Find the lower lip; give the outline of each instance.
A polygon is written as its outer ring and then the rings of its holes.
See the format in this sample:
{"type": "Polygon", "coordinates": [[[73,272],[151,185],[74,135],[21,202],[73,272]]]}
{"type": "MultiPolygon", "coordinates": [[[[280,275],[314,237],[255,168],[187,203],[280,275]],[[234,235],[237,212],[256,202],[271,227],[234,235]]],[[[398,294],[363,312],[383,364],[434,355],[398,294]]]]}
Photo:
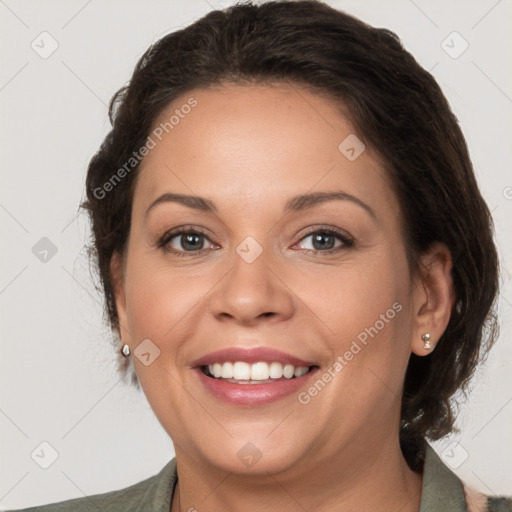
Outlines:
{"type": "Polygon", "coordinates": [[[212,378],[207,376],[202,372],[200,366],[194,369],[198,374],[201,381],[209,392],[223,401],[233,405],[256,406],[271,403],[297,392],[300,388],[306,384],[309,380],[319,369],[317,366],[303,376],[287,380],[276,380],[276,382],[261,384],[238,384],[212,378]]]}

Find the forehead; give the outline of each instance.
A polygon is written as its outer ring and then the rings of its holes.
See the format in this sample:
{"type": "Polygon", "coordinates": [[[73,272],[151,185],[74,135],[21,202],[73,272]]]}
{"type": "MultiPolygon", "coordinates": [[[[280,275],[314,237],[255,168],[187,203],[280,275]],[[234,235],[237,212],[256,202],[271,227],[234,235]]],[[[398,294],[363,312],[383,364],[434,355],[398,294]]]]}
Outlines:
{"type": "Polygon", "coordinates": [[[247,208],[276,201],[283,202],[283,197],[314,190],[337,190],[343,188],[346,192],[373,202],[392,199],[387,177],[378,158],[368,146],[364,147],[350,121],[342,113],[342,106],[333,100],[305,90],[298,85],[278,84],[274,85],[225,85],[207,89],[195,89],[174,100],[155,121],[151,134],[155,145],[141,163],[135,198],[145,202],[152,200],[160,193],[170,191],[218,198],[219,202],[237,199],[247,208]],[[346,154],[347,145],[355,149],[357,158],[353,159],[354,152],[346,154]]]}

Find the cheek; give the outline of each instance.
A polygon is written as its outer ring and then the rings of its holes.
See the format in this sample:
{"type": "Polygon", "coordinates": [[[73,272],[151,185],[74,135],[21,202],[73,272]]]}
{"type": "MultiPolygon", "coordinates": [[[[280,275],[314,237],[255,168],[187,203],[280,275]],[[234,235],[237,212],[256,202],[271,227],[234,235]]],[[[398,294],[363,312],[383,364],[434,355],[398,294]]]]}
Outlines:
{"type": "Polygon", "coordinates": [[[409,307],[409,289],[408,268],[405,258],[390,251],[384,251],[365,258],[355,260],[352,266],[338,269],[332,272],[321,295],[316,287],[307,300],[312,310],[321,312],[321,319],[332,331],[329,337],[329,351],[333,360],[341,356],[344,367],[344,375],[343,380],[348,379],[363,393],[372,392],[379,393],[386,385],[396,391],[402,386],[403,375],[410,353],[410,335],[412,316],[409,307]]]}
{"type": "Polygon", "coordinates": [[[400,264],[393,261],[394,255],[388,255],[382,251],[360,257],[355,257],[345,265],[341,265],[337,268],[329,267],[322,276],[318,275],[308,284],[308,278],[304,278],[300,288],[302,290],[301,295],[331,330],[333,335],[341,340],[345,340],[353,338],[376,324],[379,331],[389,331],[392,324],[398,325],[402,323],[408,292],[408,280],[402,277],[408,271],[400,264]]]}
{"type": "Polygon", "coordinates": [[[184,341],[192,337],[193,329],[199,319],[204,316],[208,302],[208,291],[212,289],[219,277],[205,271],[199,272],[183,265],[177,266],[157,257],[150,256],[142,251],[133,250],[129,257],[126,272],[126,299],[129,328],[135,343],[139,340],[148,338],[158,345],[164,356],[171,356],[184,341]]]}

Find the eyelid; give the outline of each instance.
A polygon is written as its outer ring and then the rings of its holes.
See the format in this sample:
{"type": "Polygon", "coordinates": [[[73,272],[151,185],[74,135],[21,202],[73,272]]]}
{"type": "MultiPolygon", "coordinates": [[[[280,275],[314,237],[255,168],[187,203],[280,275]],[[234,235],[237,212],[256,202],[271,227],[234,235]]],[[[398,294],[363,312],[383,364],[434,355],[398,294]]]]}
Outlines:
{"type": "Polygon", "coordinates": [[[345,230],[341,228],[336,227],[327,225],[319,225],[310,227],[305,229],[307,229],[306,233],[301,236],[300,240],[312,234],[319,232],[326,232],[330,233],[335,234],[348,240],[354,240],[354,238],[345,230]]]}

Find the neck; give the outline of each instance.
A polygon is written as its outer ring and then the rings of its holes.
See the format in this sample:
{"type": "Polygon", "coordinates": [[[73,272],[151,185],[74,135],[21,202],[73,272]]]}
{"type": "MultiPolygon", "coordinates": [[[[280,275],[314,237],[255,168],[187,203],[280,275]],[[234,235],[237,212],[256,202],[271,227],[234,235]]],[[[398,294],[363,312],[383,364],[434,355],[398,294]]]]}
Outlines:
{"type": "Polygon", "coordinates": [[[347,510],[393,512],[418,512],[421,498],[422,476],[408,468],[397,441],[388,443],[376,442],[370,451],[368,442],[355,442],[332,455],[329,460],[306,459],[291,469],[279,474],[243,475],[228,473],[208,464],[201,464],[188,459],[185,453],[176,452],[179,480],[176,487],[170,512],[189,512],[205,510],[212,512],[233,512],[241,510],[248,512],[268,512],[273,509],[282,512],[295,512],[299,510],[314,510],[318,512],[334,512],[347,510]]]}

